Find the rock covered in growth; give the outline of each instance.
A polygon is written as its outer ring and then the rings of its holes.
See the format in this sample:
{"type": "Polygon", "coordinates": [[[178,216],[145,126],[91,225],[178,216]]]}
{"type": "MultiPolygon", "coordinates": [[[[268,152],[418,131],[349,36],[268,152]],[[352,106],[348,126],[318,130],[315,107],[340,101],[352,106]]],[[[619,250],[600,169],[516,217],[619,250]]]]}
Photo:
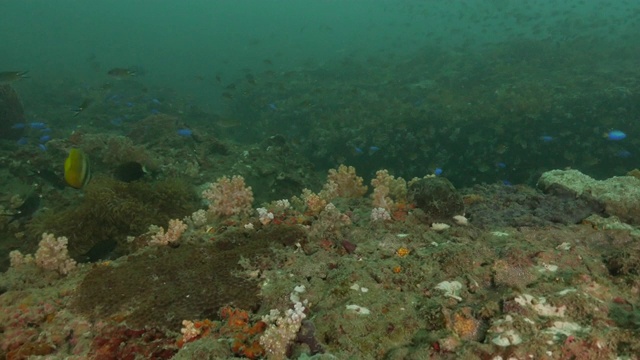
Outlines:
{"type": "Polygon", "coordinates": [[[576,199],[574,195],[552,194],[546,194],[538,190],[523,186],[508,186],[500,184],[483,184],[462,190],[466,214],[474,226],[487,229],[493,229],[497,227],[548,226],[556,224],[574,224],[579,223],[591,215],[602,213],[602,206],[593,200],[576,199]]]}
{"type": "Polygon", "coordinates": [[[632,176],[624,176],[614,177],[604,180],[596,180],[576,170],[552,170],[541,175],[537,186],[546,192],[557,194],[569,194],[576,198],[590,201],[594,201],[602,205],[606,214],[617,216],[623,221],[633,224],[640,224],[640,179],[632,176]]]}
{"type": "Polygon", "coordinates": [[[464,213],[464,205],[462,197],[456,190],[452,183],[447,179],[439,177],[429,177],[410,182],[408,193],[408,199],[426,214],[428,222],[450,222],[455,215],[460,215],[464,213]]]}
{"type": "Polygon", "coordinates": [[[105,265],[97,265],[87,275],[78,288],[74,302],[77,310],[84,314],[96,319],[123,318],[129,326],[138,327],[148,326],[161,329],[179,330],[182,319],[193,319],[216,318],[217,310],[224,305],[232,305],[245,309],[254,309],[258,303],[257,293],[258,289],[255,281],[234,276],[233,272],[239,270],[238,262],[243,251],[248,251],[245,247],[229,250],[222,250],[214,245],[195,247],[181,246],[177,248],[163,247],[152,247],[148,252],[132,256],[117,266],[105,265]]]}
{"type": "Polygon", "coordinates": [[[25,117],[22,105],[15,90],[9,85],[0,85],[0,138],[15,139],[19,138],[23,131],[24,130],[13,126],[24,121],[25,117]]]}

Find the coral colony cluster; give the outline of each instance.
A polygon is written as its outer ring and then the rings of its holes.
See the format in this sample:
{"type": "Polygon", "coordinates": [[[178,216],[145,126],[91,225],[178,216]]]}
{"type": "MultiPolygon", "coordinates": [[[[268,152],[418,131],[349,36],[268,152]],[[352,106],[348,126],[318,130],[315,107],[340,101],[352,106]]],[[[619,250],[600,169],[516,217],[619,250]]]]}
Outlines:
{"type": "Polygon", "coordinates": [[[170,219],[166,233],[163,228],[152,225],[149,230],[154,233],[151,237],[150,244],[159,245],[167,245],[176,242],[187,229],[187,225],[179,219],[170,219]]]}
{"type": "Polygon", "coordinates": [[[209,201],[209,205],[208,212],[214,216],[229,216],[234,215],[247,214],[252,211],[253,195],[251,187],[246,187],[244,178],[240,176],[234,176],[230,178],[225,176],[209,186],[202,194],[203,198],[209,201]]]}
{"type": "Polygon", "coordinates": [[[271,310],[269,314],[264,316],[262,320],[268,325],[264,333],[260,338],[260,345],[264,348],[266,353],[269,354],[269,358],[276,359],[286,359],[286,356],[289,344],[295,340],[300,329],[303,321],[306,317],[305,310],[306,300],[301,302],[299,297],[305,290],[305,286],[297,286],[291,294],[290,299],[293,303],[293,309],[287,309],[283,315],[276,309],[271,310]]]}
{"type": "Polygon", "coordinates": [[[44,233],[38,247],[35,256],[22,254],[16,250],[10,253],[11,267],[17,267],[33,263],[38,267],[44,270],[54,271],[64,276],[76,268],[76,261],[70,258],[67,248],[68,240],[65,236],[56,238],[53,234],[44,233]]]}
{"type": "MultiPolygon", "coordinates": [[[[516,227],[482,228],[465,216],[465,209],[481,209],[486,193],[459,194],[447,180],[432,175],[407,181],[380,170],[371,182],[371,193],[352,167],[343,166],[330,171],[320,192],[305,189],[301,195],[253,207],[254,194],[241,176],[222,177],[201,192],[208,206],[183,219],[171,219],[166,227],[155,226],[128,240],[137,247],[130,255],[114,260],[78,265],[69,255],[67,238],[44,233],[34,256],[11,252],[11,269],[4,275],[3,284],[9,291],[3,294],[1,348],[6,359],[26,359],[32,356],[74,359],[212,359],[232,357],[282,359],[310,356],[317,358],[388,358],[551,359],[604,359],[622,353],[626,359],[636,359],[640,346],[633,342],[640,325],[640,317],[631,299],[640,292],[640,283],[633,279],[623,291],[615,289],[615,277],[634,279],[638,266],[610,252],[603,266],[587,256],[596,247],[606,247],[611,242],[637,252],[627,232],[610,232],[606,238],[592,221],[567,230],[551,226],[540,233],[516,227]]],[[[544,186],[558,188],[568,178],[574,183],[579,174],[566,172],[543,175],[544,186]]],[[[621,218],[634,206],[613,206],[612,195],[602,197],[621,218]]],[[[575,188],[582,194],[599,194],[584,189],[604,186],[592,179],[583,180],[584,186],[575,188]]],[[[513,221],[545,221],[542,213],[513,221]]],[[[545,207],[545,198],[537,199],[538,210],[545,207]]],[[[476,214],[500,213],[500,207],[476,214]]],[[[626,179],[627,183],[640,186],[638,179],[626,179]]],[[[504,200],[505,209],[516,202],[504,200]]]]}

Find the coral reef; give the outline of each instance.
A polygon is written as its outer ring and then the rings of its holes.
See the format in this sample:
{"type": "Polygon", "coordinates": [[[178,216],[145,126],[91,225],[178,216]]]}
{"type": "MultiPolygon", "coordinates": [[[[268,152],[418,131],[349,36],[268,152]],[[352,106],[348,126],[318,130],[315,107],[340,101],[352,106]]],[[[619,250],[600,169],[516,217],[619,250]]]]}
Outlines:
{"type": "MultiPolygon", "coordinates": [[[[209,36],[204,50],[180,65],[169,58],[186,54],[171,48],[177,42],[163,38],[169,56],[147,61],[143,46],[130,53],[140,68],[113,69],[128,76],[109,79],[104,67],[132,44],[128,36],[109,52],[97,45],[91,56],[58,61],[65,44],[56,42],[52,53],[17,64],[32,67],[32,79],[22,80],[26,72],[2,71],[0,81],[0,212],[0,266],[13,265],[0,275],[0,359],[310,359],[607,359],[640,360],[640,170],[610,179],[638,166],[640,122],[639,7],[638,1],[557,1],[492,1],[371,1],[365,10],[367,23],[357,28],[308,24],[281,46],[267,33],[225,41],[234,24],[246,27],[246,22],[229,19],[221,37],[209,36]],[[62,162],[72,146],[84,150],[91,160],[93,181],[80,190],[61,184],[62,162]],[[290,41],[338,38],[308,51],[290,41]],[[136,166],[137,176],[120,176],[127,163],[136,166]]],[[[6,65],[25,55],[38,54],[38,42],[15,41],[38,31],[11,32],[6,48],[25,43],[18,55],[7,51],[6,65]]],[[[280,25],[270,10],[265,12],[270,24],[280,25]]],[[[348,18],[357,6],[338,9],[348,18]]]]}
{"type": "MultiPolygon", "coordinates": [[[[493,185],[464,190],[465,198],[442,181],[435,189],[445,188],[456,210],[439,215],[448,222],[439,228],[424,219],[429,216],[421,208],[407,208],[405,217],[389,216],[381,221],[371,221],[372,201],[363,194],[358,197],[334,197],[314,214],[302,198],[274,201],[255,211],[234,215],[234,219],[208,219],[199,212],[183,222],[173,219],[166,232],[143,232],[130,243],[136,252],[116,260],[81,266],[56,281],[69,287],[63,302],[36,295],[55,306],[27,304],[23,311],[15,300],[27,292],[43,291],[41,284],[27,281],[30,266],[17,266],[4,275],[15,280],[2,282],[8,291],[0,296],[8,320],[3,335],[3,351],[24,354],[87,354],[105,359],[135,357],[180,358],[297,358],[304,356],[348,358],[410,358],[418,354],[434,358],[490,358],[564,356],[591,359],[613,355],[631,358],[640,348],[635,337],[638,323],[636,294],[640,288],[637,261],[640,252],[635,227],[601,226],[593,214],[590,221],[579,224],[552,222],[545,209],[568,206],[565,195],[543,194],[533,189],[493,185]],[[85,340],[69,348],[58,347],[63,337],[44,341],[34,335],[49,326],[39,315],[43,310],[54,323],[73,317],[77,328],[91,324],[85,340]],[[147,246],[152,236],[164,237],[181,238],[170,246],[147,246]],[[556,226],[508,226],[517,221],[538,221],[556,226]],[[470,219],[452,218],[462,204],[469,208],[470,219]],[[518,220],[499,218],[514,208],[521,212],[518,220]],[[36,323],[36,331],[26,325],[36,323]]],[[[576,203],[565,219],[592,211],[589,202],[576,203]]]]}

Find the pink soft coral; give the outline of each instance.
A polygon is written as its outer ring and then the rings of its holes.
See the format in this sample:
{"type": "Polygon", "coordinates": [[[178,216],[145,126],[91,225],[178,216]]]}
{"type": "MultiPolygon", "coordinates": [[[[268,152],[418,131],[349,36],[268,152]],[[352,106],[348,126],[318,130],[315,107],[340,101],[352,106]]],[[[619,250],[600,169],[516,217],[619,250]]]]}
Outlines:
{"type": "Polygon", "coordinates": [[[251,187],[246,187],[243,176],[234,176],[230,178],[223,176],[214,183],[209,186],[201,195],[209,201],[209,212],[215,216],[226,216],[246,214],[252,212],[253,195],[251,187]]]}
{"type": "Polygon", "coordinates": [[[66,275],[67,274],[76,267],[76,261],[70,258],[67,247],[68,241],[67,237],[60,237],[56,238],[53,234],[43,233],[39,246],[35,254],[35,261],[37,266],[43,269],[48,270],[55,271],[62,275],[66,275]]]}

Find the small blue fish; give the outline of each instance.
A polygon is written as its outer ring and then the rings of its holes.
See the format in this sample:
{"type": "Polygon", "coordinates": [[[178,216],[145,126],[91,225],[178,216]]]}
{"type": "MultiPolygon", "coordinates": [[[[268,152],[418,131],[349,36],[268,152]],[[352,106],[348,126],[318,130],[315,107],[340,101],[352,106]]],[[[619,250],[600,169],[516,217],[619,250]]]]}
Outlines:
{"type": "Polygon", "coordinates": [[[605,134],[604,133],[604,137],[612,141],[618,141],[622,140],[626,138],[626,134],[623,132],[619,130],[612,130],[605,134]]]}
{"type": "Polygon", "coordinates": [[[361,149],[363,148],[358,147],[354,147],[354,152],[359,155],[364,153],[365,152],[361,149]]]}
{"type": "Polygon", "coordinates": [[[275,103],[269,103],[268,106],[272,111],[278,111],[278,108],[275,103]]]}
{"type": "Polygon", "coordinates": [[[508,180],[504,179],[503,181],[502,179],[502,184],[506,186],[512,186],[512,183],[508,180]]]}
{"type": "Polygon", "coordinates": [[[191,130],[187,128],[182,128],[184,129],[179,129],[177,132],[178,135],[184,137],[191,137],[193,134],[192,130],[191,130]]]}
{"type": "Polygon", "coordinates": [[[17,123],[13,125],[12,124],[11,129],[21,129],[25,128],[26,125],[23,123],[17,123]]]}
{"type": "Polygon", "coordinates": [[[506,168],[507,165],[503,162],[500,162],[496,163],[496,165],[497,167],[502,169],[506,168]]]}
{"type": "Polygon", "coordinates": [[[49,128],[43,128],[45,129],[40,129],[40,132],[43,133],[50,133],[52,130],[49,128]]]}
{"type": "Polygon", "coordinates": [[[542,135],[544,136],[540,136],[540,140],[544,142],[550,142],[554,140],[555,139],[551,136],[547,135],[542,135]]]}
{"type": "Polygon", "coordinates": [[[161,103],[158,99],[154,98],[151,100],[151,101],[156,104],[158,105],[162,104],[161,103]]]}
{"type": "Polygon", "coordinates": [[[49,135],[44,135],[40,137],[39,141],[43,144],[51,140],[51,136],[49,135]]]}
{"type": "Polygon", "coordinates": [[[121,117],[116,117],[118,118],[111,119],[110,122],[111,125],[119,127],[120,126],[122,126],[123,120],[121,117]]]}
{"type": "Polygon", "coordinates": [[[442,169],[438,167],[439,168],[435,168],[434,173],[434,175],[439,176],[443,173],[443,169],[442,169]]]}
{"type": "Polygon", "coordinates": [[[632,155],[632,153],[627,150],[625,150],[624,149],[616,152],[615,156],[621,158],[625,158],[623,159],[630,158],[632,155]]]}
{"type": "Polygon", "coordinates": [[[28,144],[29,141],[27,137],[21,137],[16,143],[19,145],[24,145],[28,144]]]}
{"type": "Polygon", "coordinates": [[[370,146],[368,151],[369,155],[373,155],[376,152],[380,150],[380,148],[376,146],[370,146]]]}
{"type": "Polygon", "coordinates": [[[33,129],[45,129],[47,127],[45,123],[41,122],[31,122],[30,124],[29,122],[29,127],[33,129]]]}
{"type": "Polygon", "coordinates": [[[38,144],[38,147],[41,149],[39,150],[46,151],[47,151],[47,147],[44,144],[40,143],[42,144],[38,144]]]}
{"type": "Polygon", "coordinates": [[[151,113],[152,115],[156,115],[160,113],[161,112],[157,109],[153,108],[152,110],[151,108],[151,113]]]}

